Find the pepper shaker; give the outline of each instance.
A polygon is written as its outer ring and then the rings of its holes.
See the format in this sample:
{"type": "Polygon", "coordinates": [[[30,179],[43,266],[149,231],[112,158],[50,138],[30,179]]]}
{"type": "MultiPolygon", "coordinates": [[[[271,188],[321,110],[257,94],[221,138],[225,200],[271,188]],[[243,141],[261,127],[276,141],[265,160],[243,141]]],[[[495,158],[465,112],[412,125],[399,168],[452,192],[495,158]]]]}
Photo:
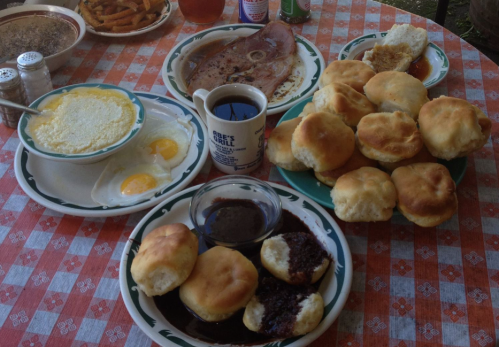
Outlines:
{"type": "Polygon", "coordinates": [[[17,64],[19,72],[26,95],[28,104],[30,104],[39,97],[53,90],[53,87],[49,71],[46,65],[42,54],[35,52],[27,52],[20,55],[17,59],[17,64]]]}
{"type": "MultiPolygon", "coordinates": [[[[2,98],[19,104],[26,105],[26,98],[19,74],[15,69],[9,68],[2,68],[0,71],[0,98],[2,98]]],[[[17,128],[18,123],[23,111],[2,106],[0,106],[0,113],[2,118],[2,122],[7,126],[13,128],[17,128]]]]}

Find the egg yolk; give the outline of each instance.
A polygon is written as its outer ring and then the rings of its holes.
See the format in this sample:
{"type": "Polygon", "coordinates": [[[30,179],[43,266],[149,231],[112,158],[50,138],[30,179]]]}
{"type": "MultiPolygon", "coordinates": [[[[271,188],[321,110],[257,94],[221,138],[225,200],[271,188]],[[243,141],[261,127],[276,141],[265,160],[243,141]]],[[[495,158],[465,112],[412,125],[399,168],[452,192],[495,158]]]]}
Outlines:
{"type": "Polygon", "coordinates": [[[124,180],[121,186],[121,193],[124,195],[134,195],[139,194],[152,189],[156,187],[157,185],[156,181],[154,177],[148,174],[140,173],[141,174],[136,174],[128,177],[124,180]]]}
{"type": "Polygon", "coordinates": [[[153,152],[150,153],[154,154],[158,153],[166,160],[168,160],[172,158],[177,154],[178,150],[178,144],[174,141],[170,139],[169,139],[164,138],[153,141],[149,146],[153,152]]]}

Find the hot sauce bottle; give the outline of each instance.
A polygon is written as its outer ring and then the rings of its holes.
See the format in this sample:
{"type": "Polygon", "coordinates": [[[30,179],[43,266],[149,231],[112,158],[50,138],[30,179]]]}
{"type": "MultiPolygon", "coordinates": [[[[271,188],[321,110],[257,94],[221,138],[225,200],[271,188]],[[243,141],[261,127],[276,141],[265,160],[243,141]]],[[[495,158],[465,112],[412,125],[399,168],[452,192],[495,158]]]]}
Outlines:
{"type": "Polygon", "coordinates": [[[243,23],[247,23],[264,24],[269,22],[269,0],[239,0],[239,22],[243,23]]]}

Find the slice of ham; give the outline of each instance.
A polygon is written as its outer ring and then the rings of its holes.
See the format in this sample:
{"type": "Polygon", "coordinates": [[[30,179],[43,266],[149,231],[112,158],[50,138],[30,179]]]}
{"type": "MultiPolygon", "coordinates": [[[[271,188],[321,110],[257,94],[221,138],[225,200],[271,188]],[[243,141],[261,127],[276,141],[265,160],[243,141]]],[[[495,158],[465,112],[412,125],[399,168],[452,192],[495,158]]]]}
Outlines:
{"type": "Polygon", "coordinates": [[[230,83],[244,83],[258,88],[270,99],[278,86],[287,79],[291,72],[294,61],[294,54],[296,50],[296,45],[293,33],[290,27],[282,22],[271,22],[251,36],[238,39],[229,44],[216,53],[204,59],[195,69],[189,82],[188,93],[192,95],[194,91],[201,88],[210,91],[219,86],[230,83]]]}

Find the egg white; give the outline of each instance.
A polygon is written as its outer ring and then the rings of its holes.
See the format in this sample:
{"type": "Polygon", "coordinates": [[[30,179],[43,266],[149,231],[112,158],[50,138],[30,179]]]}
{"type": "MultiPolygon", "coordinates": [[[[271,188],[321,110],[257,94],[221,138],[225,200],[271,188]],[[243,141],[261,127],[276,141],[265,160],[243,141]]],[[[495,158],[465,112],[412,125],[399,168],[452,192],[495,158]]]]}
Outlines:
{"type": "Polygon", "coordinates": [[[165,169],[159,165],[154,163],[147,163],[145,159],[141,155],[139,151],[126,151],[128,152],[113,157],[106,166],[93,188],[91,194],[92,199],[98,204],[111,207],[116,206],[125,206],[132,205],[151,198],[157,193],[169,185],[172,181],[170,171],[165,169]],[[156,180],[156,187],[139,194],[127,195],[121,193],[121,185],[129,176],[144,173],[151,175],[156,180]]]}
{"type": "Polygon", "coordinates": [[[188,120],[179,119],[169,122],[143,135],[139,141],[138,149],[149,156],[149,161],[156,163],[169,170],[181,164],[186,157],[188,152],[193,134],[193,129],[188,120]],[[150,145],[155,141],[161,139],[169,139],[177,144],[178,150],[176,154],[171,159],[165,159],[158,153],[152,155],[150,145]]]}

